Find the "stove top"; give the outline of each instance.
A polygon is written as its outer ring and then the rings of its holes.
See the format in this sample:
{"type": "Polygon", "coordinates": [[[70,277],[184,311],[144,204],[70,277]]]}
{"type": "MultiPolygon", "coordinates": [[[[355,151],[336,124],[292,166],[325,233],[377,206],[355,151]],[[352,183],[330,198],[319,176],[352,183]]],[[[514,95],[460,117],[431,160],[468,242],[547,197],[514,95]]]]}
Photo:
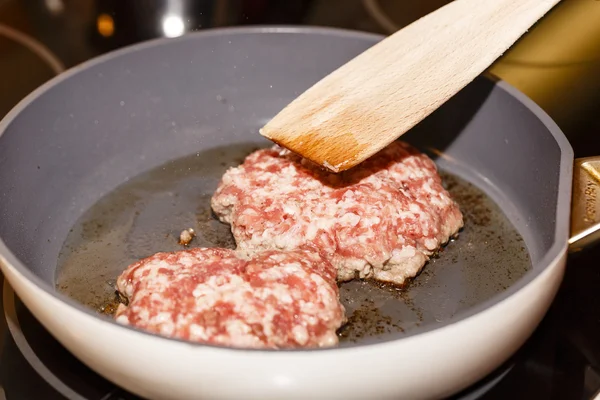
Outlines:
{"type": "MultiPolygon", "coordinates": [[[[397,2],[380,0],[232,0],[156,1],[155,8],[144,7],[136,0],[121,2],[117,0],[0,0],[0,117],[29,92],[66,68],[113,49],[155,36],[176,36],[189,31],[224,25],[270,24],[292,24],[323,25],[362,30],[384,34],[444,4],[449,0],[424,0],[420,2],[397,2]],[[165,25],[165,9],[177,18],[165,25]]],[[[600,246],[570,256],[565,277],[556,299],[544,320],[525,346],[497,371],[452,399],[526,399],[535,398],[588,400],[600,395],[600,296],[596,295],[600,282],[600,246]]],[[[15,295],[6,282],[0,300],[6,319],[0,319],[0,399],[36,399],[129,400],[138,398],[102,378],[81,363],[58,343],[34,318],[15,295]]],[[[578,96],[581,104],[561,106],[559,112],[553,113],[553,103],[525,85],[521,89],[536,99],[557,121],[572,143],[577,156],[600,154],[600,124],[596,117],[600,104],[595,97],[578,96]]],[[[582,69],[563,71],[581,85],[591,74],[600,76],[600,63],[590,62],[582,69]]],[[[569,0],[570,7],[585,0],[569,0]]],[[[600,10],[600,2],[595,2],[596,10],[600,10]]]]}

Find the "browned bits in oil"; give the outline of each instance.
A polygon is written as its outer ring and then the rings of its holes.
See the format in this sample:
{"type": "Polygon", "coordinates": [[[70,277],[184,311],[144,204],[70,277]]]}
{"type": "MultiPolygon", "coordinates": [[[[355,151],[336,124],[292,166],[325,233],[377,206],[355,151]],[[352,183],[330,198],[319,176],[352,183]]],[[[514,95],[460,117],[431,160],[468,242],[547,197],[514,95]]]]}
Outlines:
{"type": "Polygon", "coordinates": [[[100,307],[99,311],[101,314],[110,315],[114,315],[118,307],[118,304],[112,303],[108,303],[105,305],[100,307]]]}
{"type": "Polygon", "coordinates": [[[465,222],[484,227],[490,225],[492,221],[492,212],[487,205],[488,200],[486,195],[482,192],[477,190],[471,185],[465,182],[459,182],[457,178],[449,174],[441,172],[446,187],[460,205],[465,218],[465,222]]]}
{"type": "Polygon", "coordinates": [[[179,244],[180,244],[187,247],[191,242],[196,235],[196,234],[194,230],[195,229],[189,228],[182,231],[179,236],[179,244]]]}
{"type": "Polygon", "coordinates": [[[119,305],[123,303],[125,304],[127,303],[126,299],[122,298],[118,293],[114,292],[112,298],[104,304],[98,308],[98,312],[101,314],[112,316],[116,311],[119,305]]]}
{"type": "Polygon", "coordinates": [[[356,341],[366,336],[375,335],[382,335],[386,333],[392,333],[396,331],[403,332],[403,328],[399,325],[388,315],[382,315],[376,307],[366,302],[348,316],[347,323],[338,330],[338,335],[341,340],[345,340],[356,341]],[[354,329],[360,325],[363,329],[354,329]]]}
{"type": "Polygon", "coordinates": [[[403,320],[397,316],[395,308],[387,309],[385,303],[404,303],[403,297],[404,289],[396,285],[386,284],[369,280],[357,280],[340,284],[341,299],[346,308],[348,322],[338,330],[339,341],[355,343],[369,337],[404,333],[403,320]]]}

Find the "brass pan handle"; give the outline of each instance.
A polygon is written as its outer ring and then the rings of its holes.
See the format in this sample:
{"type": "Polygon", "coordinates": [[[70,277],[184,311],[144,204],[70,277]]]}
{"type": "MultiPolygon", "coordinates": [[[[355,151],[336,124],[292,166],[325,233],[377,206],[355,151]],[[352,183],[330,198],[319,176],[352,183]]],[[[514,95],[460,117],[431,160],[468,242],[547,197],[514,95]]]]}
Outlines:
{"type": "Polygon", "coordinates": [[[575,159],[573,182],[571,218],[571,230],[569,242],[569,251],[577,251],[581,250],[588,245],[596,241],[600,240],[600,156],[594,157],[575,159]]]}

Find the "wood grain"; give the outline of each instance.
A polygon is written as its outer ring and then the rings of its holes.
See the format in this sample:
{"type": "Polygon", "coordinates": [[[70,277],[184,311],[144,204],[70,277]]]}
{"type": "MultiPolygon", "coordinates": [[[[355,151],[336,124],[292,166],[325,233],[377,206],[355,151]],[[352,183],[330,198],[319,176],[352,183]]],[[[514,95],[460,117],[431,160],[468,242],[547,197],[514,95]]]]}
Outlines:
{"type": "Polygon", "coordinates": [[[334,172],[339,172],[353,167],[394,141],[430,114],[484,71],[560,0],[456,0],[416,21],[373,46],[322,79],[289,104],[260,130],[260,134],[334,172]]]}

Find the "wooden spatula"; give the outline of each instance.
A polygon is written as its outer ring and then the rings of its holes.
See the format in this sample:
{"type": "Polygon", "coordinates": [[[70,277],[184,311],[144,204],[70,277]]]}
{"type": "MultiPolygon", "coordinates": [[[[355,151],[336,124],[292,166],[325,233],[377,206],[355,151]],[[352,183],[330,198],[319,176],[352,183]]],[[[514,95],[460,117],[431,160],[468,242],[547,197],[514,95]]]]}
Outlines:
{"type": "Polygon", "coordinates": [[[560,0],[456,0],[420,19],[381,41],[325,77],[294,100],[259,131],[263,136],[334,172],[339,172],[355,166],[398,138],[444,103],[485,70],[560,0]]]}

